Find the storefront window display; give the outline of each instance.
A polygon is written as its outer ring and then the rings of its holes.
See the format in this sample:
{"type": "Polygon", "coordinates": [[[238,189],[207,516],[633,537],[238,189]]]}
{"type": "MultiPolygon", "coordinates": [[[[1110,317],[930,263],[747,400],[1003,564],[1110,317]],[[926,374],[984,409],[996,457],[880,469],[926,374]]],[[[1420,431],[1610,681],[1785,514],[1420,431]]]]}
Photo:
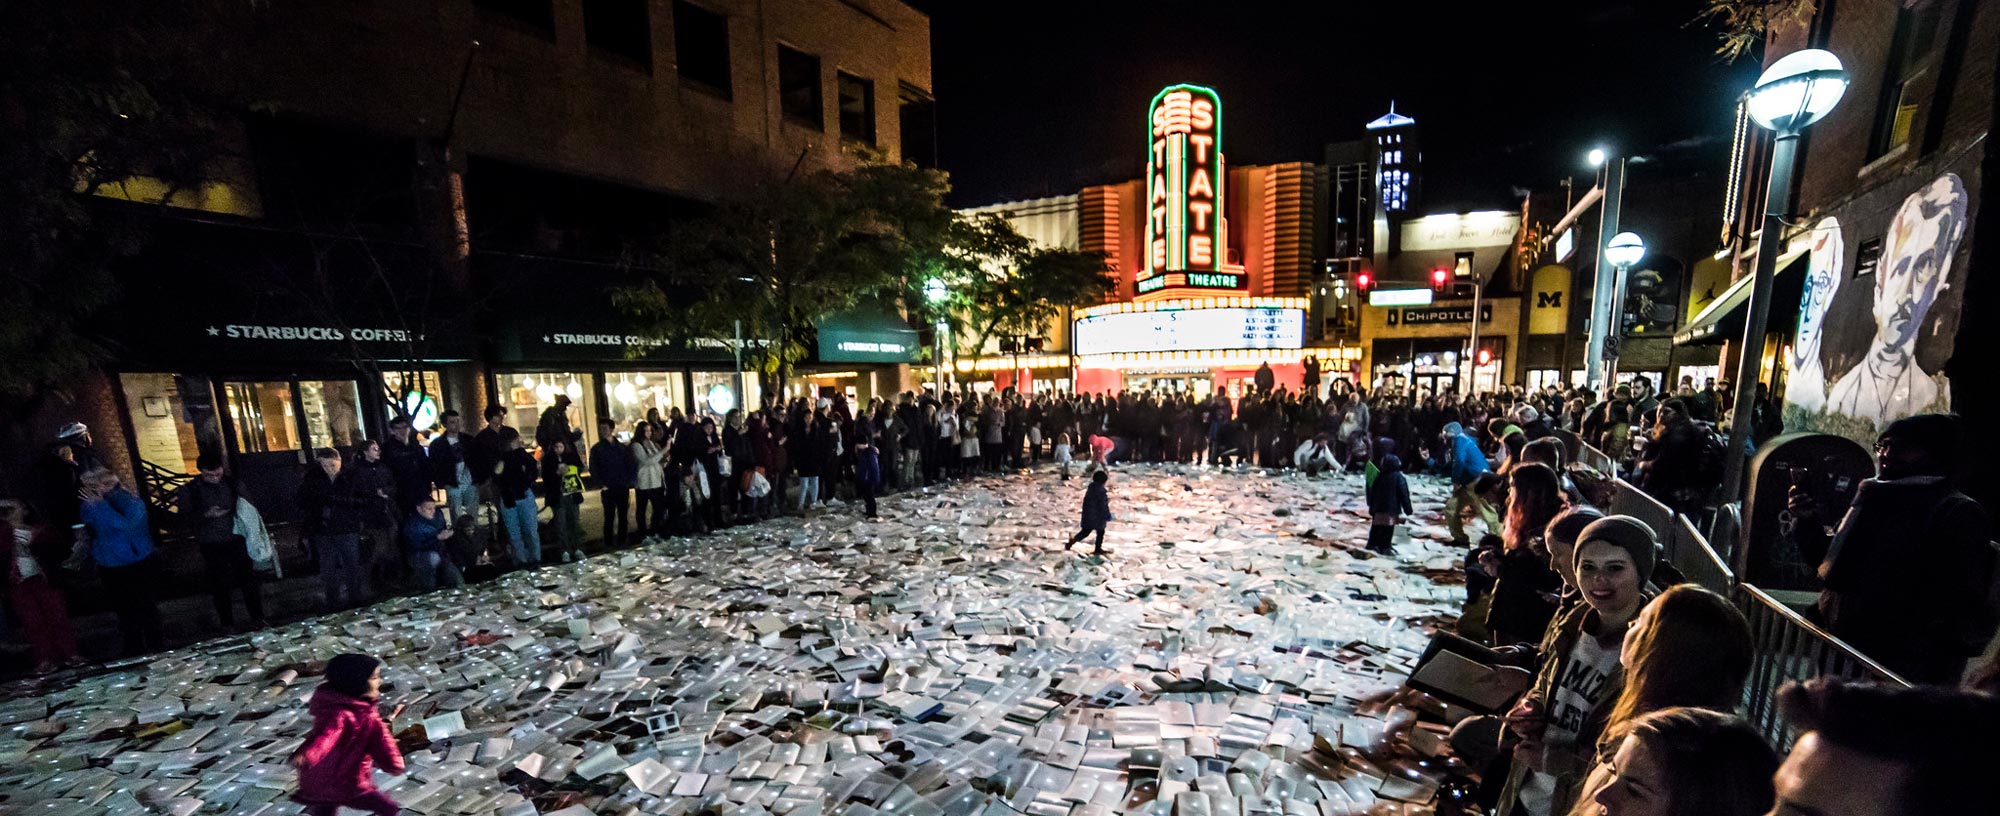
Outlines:
{"type": "Polygon", "coordinates": [[[297,435],[291,384],[287,382],[233,382],[226,386],[229,410],[240,453],[266,453],[297,450],[302,447],[297,435]]]}
{"type": "Polygon", "coordinates": [[[1561,372],[1556,369],[1534,369],[1527,372],[1526,384],[1530,391],[1538,392],[1547,386],[1563,387],[1561,372]]]}
{"type": "Polygon", "coordinates": [[[729,408],[746,407],[754,408],[760,404],[760,388],[754,375],[745,373],[742,394],[736,393],[736,372],[695,371],[692,375],[695,396],[700,410],[723,417],[729,408]]]}
{"type": "Polygon", "coordinates": [[[1677,384],[1682,380],[1690,381],[1695,388],[1700,389],[1711,379],[1721,379],[1720,366],[1679,366],[1677,384]]]}
{"type": "Polygon", "coordinates": [[[669,416],[672,408],[679,408],[685,413],[689,404],[685,389],[684,372],[676,370],[659,372],[612,372],[605,375],[609,403],[608,412],[611,418],[618,422],[621,429],[629,429],[633,423],[646,417],[649,410],[657,409],[662,416],[669,416]]]}
{"type": "Polygon", "coordinates": [[[419,434],[430,434],[438,425],[444,400],[440,374],[437,370],[411,370],[407,371],[386,371],[382,374],[385,403],[385,419],[393,419],[399,414],[410,417],[413,430],[419,434]],[[398,401],[402,405],[398,411],[398,401]]]}
{"type": "Polygon", "coordinates": [[[361,397],[359,387],[354,380],[327,380],[323,381],[301,381],[299,385],[310,446],[315,447],[351,448],[366,438],[367,430],[362,424],[360,415],[361,397]]]}
{"type": "Polygon", "coordinates": [[[189,475],[197,472],[196,461],[203,450],[221,451],[222,439],[209,381],[203,377],[186,377],[162,373],[127,373],[119,376],[140,460],[146,464],[171,473],[189,475]]]}
{"type": "Polygon", "coordinates": [[[593,438],[598,412],[596,403],[597,379],[593,374],[569,372],[513,372],[498,375],[498,380],[506,396],[503,406],[508,410],[507,424],[520,430],[524,438],[532,447],[541,415],[547,408],[552,407],[558,394],[566,394],[570,400],[567,415],[572,431],[582,434],[585,439],[593,438]]]}

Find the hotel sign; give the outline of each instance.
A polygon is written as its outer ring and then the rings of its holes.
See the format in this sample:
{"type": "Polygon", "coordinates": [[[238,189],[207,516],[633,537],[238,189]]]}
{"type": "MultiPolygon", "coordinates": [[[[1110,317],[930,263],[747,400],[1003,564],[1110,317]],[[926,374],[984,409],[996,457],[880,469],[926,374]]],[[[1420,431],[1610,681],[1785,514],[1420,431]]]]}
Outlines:
{"type": "Polygon", "coordinates": [[[1138,294],[1171,289],[1241,290],[1245,282],[1240,270],[1224,269],[1227,256],[1225,218],[1226,173],[1221,142],[1221,110],[1219,96],[1210,88],[1178,84],[1158,92],[1148,109],[1146,196],[1144,236],[1144,264],[1135,277],[1138,294]]]}

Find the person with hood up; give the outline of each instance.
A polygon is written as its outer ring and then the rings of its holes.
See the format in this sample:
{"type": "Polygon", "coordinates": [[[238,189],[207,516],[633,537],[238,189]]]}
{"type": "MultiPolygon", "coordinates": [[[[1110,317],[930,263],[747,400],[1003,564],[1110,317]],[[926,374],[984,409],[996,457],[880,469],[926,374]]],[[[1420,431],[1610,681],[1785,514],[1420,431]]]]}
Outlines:
{"type": "Polygon", "coordinates": [[[1372,551],[1391,555],[1394,533],[1403,518],[1413,514],[1408,485],[1403,472],[1400,458],[1392,453],[1385,453],[1374,464],[1378,471],[1367,487],[1366,494],[1371,521],[1367,547],[1372,551]]]}
{"type": "Polygon", "coordinates": [[[1081,509],[1081,529],[1065,545],[1065,551],[1094,533],[1096,538],[1092,555],[1103,556],[1103,539],[1106,527],[1112,517],[1110,513],[1107,484],[1109,476],[1106,470],[1098,469],[1092,475],[1092,482],[1086,492],[1081,509]]]}
{"type": "MultiPolygon", "coordinates": [[[[382,816],[395,816],[401,806],[374,786],[371,772],[377,767],[393,775],[402,775],[406,766],[386,722],[377,709],[381,682],[381,661],[371,656],[351,653],[336,656],[328,663],[325,678],[308,703],[314,722],[302,745],[288,760],[299,772],[299,788],[292,800],[304,805],[308,816],[334,816],[341,807],[367,811],[382,816]]],[[[404,709],[399,705],[387,718],[393,721],[404,709]]]]}

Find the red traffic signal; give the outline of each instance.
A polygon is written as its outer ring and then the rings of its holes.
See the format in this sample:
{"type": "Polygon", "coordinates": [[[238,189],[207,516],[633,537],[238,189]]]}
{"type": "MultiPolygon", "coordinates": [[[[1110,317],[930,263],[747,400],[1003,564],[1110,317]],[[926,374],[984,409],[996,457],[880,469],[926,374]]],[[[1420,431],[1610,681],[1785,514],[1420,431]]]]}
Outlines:
{"type": "Polygon", "coordinates": [[[1431,276],[1431,281],[1433,289],[1439,292],[1445,291],[1450,279],[1450,274],[1449,270],[1442,268],[1437,268],[1432,271],[1431,276]]]}
{"type": "Polygon", "coordinates": [[[1355,284],[1358,291],[1364,294],[1368,292],[1372,289],[1374,281],[1371,272],[1362,271],[1357,273],[1355,279],[1355,284]]]}
{"type": "Polygon", "coordinates": [[[1492,360],[1492,352],[1488,349],[1482,348],[1477,351],[1476,356],[1477,365],[1484,366],[1491,364],[1492,360]]]}

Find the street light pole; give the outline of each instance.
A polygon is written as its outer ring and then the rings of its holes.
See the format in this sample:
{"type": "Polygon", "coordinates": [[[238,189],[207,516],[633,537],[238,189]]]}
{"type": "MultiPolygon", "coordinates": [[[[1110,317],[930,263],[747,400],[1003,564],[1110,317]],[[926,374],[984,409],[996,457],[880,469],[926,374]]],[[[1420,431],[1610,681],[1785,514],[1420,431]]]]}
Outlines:
{"type": "Polygon", "coordinates": [[[1795,131],[1780,133],[1775,139],[1766,195],[1766,206],[1759,238],[1744,333],[1741,339],[1732,406],[1728,451],[1725,455],[1725,469],[1720,496],[1725,503],[1739,498],[1747,464],[1745,452],[1749,445],[1755,388],[1761,374],[1763,345],[1768,323],[1777,256],[1781,253],[1784,241],[1785,216],[1792,208],[1792,180],[1799,134],[1795,131]]]}
{"type": "MultiPolygon", "coordinates": [[[[1726,503],[1741,499],[1755,407],[1755,391],[1759,378],[1777,258],[1784,244],[1785,219],[1793,207],[1792,182],[1800,131],[1828,113],[1844,94],[1848,78],[1837,57],[1821,49],[1804,49],[1779,58],[1760,75],[1746,102],[1749,115],[1761,126],[1776,133],[1748,309],[1739,356],[1720,500],[1726,503]]],[[[1737,547],[1739,568],[1746,548],[1737,547]]]]}
{"type": "Polygon", "coordinates": [[[1623,232],[1614,236],[1604,249],[1604,260],[1612,264],[1614,272],[1611,300],[1610,322],[1604,348],[1605,379],[1614,388],[1617,381],[1618,363],[1621,352],[1625,293],[1629,269],[1643,259],[1645,251],[1643,240],[1635,233],[1623,232]]]}
{"type": "MultiPolygon", "coordinates": [[[[1600,235],[1598,239],[1591,312],[1585,360],[1586,381],[1606,395],[1615,383],[1608,381],[1605,372],[1607,340],[1616,329],[1613,324],[1619,306],[1614,303],[1615,273],[1607,261],[1606,253],[1614,236],[1618,235],[1625,167],[1625,158],[1604,160],[1603,199],[1600,203],[1600,235]]],[[[1601,155],[1601,151],[1593,151],[1593,159],[1601,155]]]]}

